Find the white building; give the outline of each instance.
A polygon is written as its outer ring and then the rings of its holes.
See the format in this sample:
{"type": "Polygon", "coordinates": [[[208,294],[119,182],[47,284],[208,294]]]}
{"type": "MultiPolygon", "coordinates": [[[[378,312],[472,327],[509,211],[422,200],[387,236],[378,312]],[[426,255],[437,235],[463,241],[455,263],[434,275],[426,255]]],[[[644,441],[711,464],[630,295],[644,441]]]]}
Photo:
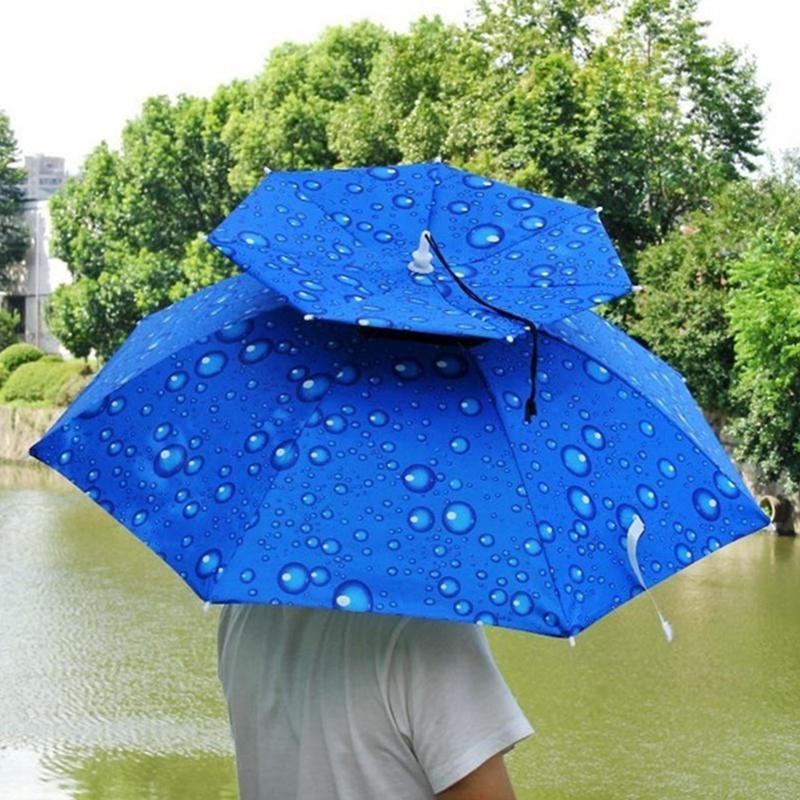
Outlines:
{"type": "Polygon", "coordinates": [[[30,233],[29,245],[23,261],[16,271],[16,279],[7,292],[0,294],[0,303],[7,309],[16,311],[21,317],[20,333],[23,340],[36,345],[46,352],[67,355],[67,351],[49,332],[46,325],[44,313],[49,296],[58,285],[71,282],[72,278],[64,262],[50,255],[51,222],[48,207],[48,199],[65,181],[64,159],[38,155],[24,158],[27,177],[23,207],[23,219],[30,233]]]}
{"type": "Polygon", "coordinates": [[[46,156],[38,154],[34,156],[26,156],[24,167],[26,174],[26,182],[24,186],[26,199],[41,200],[48,198],[66,181],[65,158],[46,156]]]}

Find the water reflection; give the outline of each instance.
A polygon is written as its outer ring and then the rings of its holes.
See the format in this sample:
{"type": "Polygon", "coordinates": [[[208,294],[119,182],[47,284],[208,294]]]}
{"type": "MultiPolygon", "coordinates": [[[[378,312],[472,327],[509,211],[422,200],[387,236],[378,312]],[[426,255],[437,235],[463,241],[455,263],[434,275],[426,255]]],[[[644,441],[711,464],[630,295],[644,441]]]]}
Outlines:
{"type": "Polygon", "coordinates": [[[35,479],[48,473],[35,469],[6,467],[1,477],[15,481],[15,489],[0,487],[0,550],[15,557],[0,559],[0,581],[4,588],[0,653],[0,796],[43,798],[224,798],[236,796],[230,739],[214,661],[216,613],[203,614],[201,604],[172,572],[100,508],[59,479],[60,486],[35,479]]]}
{"type": "Polygon", "coordinates": [[[186,800],[190,798],[214,798],[218,800],[234,800],[237,796],[232,762],[228,756],[199,753],[187,755],[144,753],[134,751],[120,752],[97,751],[88,757],[77,754],[77,758],[69,758],[70,754],[61,754],[58,759],[45,766],[55,774],[69,774],[74,784],[72,797],[77,800],[138,800],[143,797],[161,800],[186,800]]]}
{"type": "MultiPolygon", "coordinates": [[[[216,613],[203,614],[200,603],[175,574],[98,507],[48,470],[0,465],[0,582],[4,590],[0,617],[0,796],[21,800],[228,799],[236,796],[231,744],[214,662],[216,613]]],[[[792,539],[759,534],[727,547],[656,589],[659,602],[676,630],[675,643],[667,646],[649,602],[641,597],[582,634],[573,649],[565,642],[508,631],[489,631],[496,658],[538,733],[511,753],[510,763],[520,799],[675,800],[686,798],[795,798],[800,795],[800,759],[795,758],[800,737],[800,546],[792,539]]]]}

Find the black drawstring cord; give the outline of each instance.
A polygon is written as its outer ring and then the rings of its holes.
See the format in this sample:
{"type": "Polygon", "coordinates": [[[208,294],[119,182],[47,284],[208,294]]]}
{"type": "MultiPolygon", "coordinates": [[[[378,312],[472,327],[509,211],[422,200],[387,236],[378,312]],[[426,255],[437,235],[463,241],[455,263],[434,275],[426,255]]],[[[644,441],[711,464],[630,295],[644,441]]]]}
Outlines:
{"type": "Polygon", "coordinates": [[[525,421],[528,421],[538,413],[535,399],[538,361],[538,331],[535,323],[526,318],[496,306],[482,298],[457,275],[445,259],[438,245],[430,233],[425,232],[425,237],[435,254],[462,291],[473,300],[487,308],[508,319],[522,323],[531,332],[532,346],[530,369],[531,389],[525,404],[525,421]]]}

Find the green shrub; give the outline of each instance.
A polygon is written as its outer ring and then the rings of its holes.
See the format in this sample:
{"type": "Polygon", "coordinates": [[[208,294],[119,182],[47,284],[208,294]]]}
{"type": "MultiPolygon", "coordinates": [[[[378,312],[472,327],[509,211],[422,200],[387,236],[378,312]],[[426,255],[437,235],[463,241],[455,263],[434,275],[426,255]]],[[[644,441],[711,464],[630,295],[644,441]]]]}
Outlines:
{"type": "Polygon", "coordinates": [[[12,373],[21,365],[40,359],[44,354],[39,348],[27,343],[20,342],[11,345],[0,352],[0,363],[7,369],[9,373],[12,373]]]}
{"type": "Polygon", "coordinates": [[[91,379],[91,371],[85,363],[79,360],[59,361],[41,359],[19,366],[8,378],[0,391],[0,401],[9,403],[28,404],[47,406],[60,406],[69,404],[91,379]]]}
{"type": "Polygon", "coordinates": [[[9,373],[6,367],[0,362],[0,390],[9,376],[9,373]]]}
{"type": "Polygon", "coordinates": [[[18,336],[17,332],[20,322],[20,318],[18,313],[0,308],[0,351],[13,344],[18,341],[18,336]]]}
{"type": "Polygon", "coordinates": [[[45,354],[40,360],[44,362],[62,362],[63,360],[62,356],[58,354],[45,354]]]}

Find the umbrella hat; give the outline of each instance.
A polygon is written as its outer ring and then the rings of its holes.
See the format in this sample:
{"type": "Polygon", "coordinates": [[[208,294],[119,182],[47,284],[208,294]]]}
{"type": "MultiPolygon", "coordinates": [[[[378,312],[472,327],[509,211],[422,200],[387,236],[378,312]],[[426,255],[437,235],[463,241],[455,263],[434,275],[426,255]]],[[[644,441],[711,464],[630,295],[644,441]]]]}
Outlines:
{"type": "Polygon", "coordinates": [[[366,326],[444,334],[501,338],[521,331],[520,317],[534,324],[558,319],[629,292],[631,284],[595,210],[536,194],[441,163],[429,163],[367,168],[269,173],[254,190],[207,238],[248,273],[285,295],[299,311],[324,319],[366,326]],[[454,283],[454,272],[486,302],[470,297],[454,283]],[[439,250],[441,266],[452,265],[452,271],[432,266],[430,239],[439,250]]]}
{"type": "Polygon", "coordinates": [[[58,470],[163,558],[203,599],[219,602],[283,603],[494,624],[557,636],[572,636],[640,592],[737,538],[768,523],[676,373],[591,310],[540,326],[539,415],[525,423],[520,388],[530,357],[530,340],[400,335],[303,317],[286,299],[245,273],[210,287],[142,321],[92,383],[31,452],[58,470]]]}

